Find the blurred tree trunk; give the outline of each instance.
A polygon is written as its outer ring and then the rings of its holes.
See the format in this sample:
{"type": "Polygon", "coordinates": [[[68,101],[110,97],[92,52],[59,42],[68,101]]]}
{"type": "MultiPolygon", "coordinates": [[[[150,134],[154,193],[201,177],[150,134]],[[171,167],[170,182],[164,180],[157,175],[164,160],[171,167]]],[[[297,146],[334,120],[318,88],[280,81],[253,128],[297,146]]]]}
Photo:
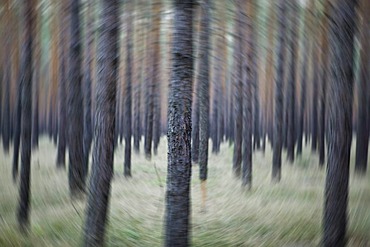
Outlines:
{"type": "Polygon", "coordinates": [[[32,139],[31,141],[32,145],[32,149],[38,149],[39,139],[39,88],[41,77],[41,35],[42,19],[41,21],[43,8],[41,1],[35,0],[36,6],[39,5],[35,21],[35,36],[33,49],[34,49],[34,63],[33,86],[33,109],[32,114],[33,112],[32,121],[32,139]]]}
{"type": "Polygon", "coordinates": [[[321,60],[320,58],[321,65],[321,69],[320,74],[321,78],[320,83],[321,81],[320,90],[320,104],[319,123],[318,121],[319,127],[318,145],[319,151],[319,164],[321,168],[324,164],[325,158],[325,122],[326,116],[325,118],[326,108],[326,95],[327,81],[328,59],[328,18],[325,16],[329,16],[329,4],[328,0],[324,1],[324,15],[322,18],[322,28],[320,31],[321,45],[320,50],[321,48],[321,60]]]}
{"type": "Polygon", "coordinates": [[[124,173],[125,177],[131,177],[131,141],[132,131],[131,127],[132,119],[132,62],[132,53],[133,47],[132,40],[133,36],[132,27],[133,18],[134,18],[132,14],[134,11],[133,5],[133,1],[126,1],[126,20],[127,25],[126,40],[126,70],[125,97],[124,101],[125,105],[124,107],[125,111],[124,118],[125,116],[125,148],[124,169],[124,173]]]}
{"type": "Polygon", "coordinates": [[[366,0],[361,0],[359,9],[362,10],[362,24],[360,32],[361,37],[361,47],[360,74],[358,90],[357,94],[358,100],[358,111],[356,143],[356,154],[355,171],[359,174],[366,174],[367,167],[369,135],[370,128],[369,123],[370,123],[369,110],[369,80],[370,76],[369,71],[369,56],[370,46],[369,42],[370,38],[370,20],[369,16],[370,8],[370,2],[366,0]]]}
{"type": "Polygon", "coordinates": [[[204,186],[203,194],[202,198],[204,198],[202,203],[203,210],[205,207],[205,197],[206,199],[205,181],[207,180],[208,172],[208,156],[209,134],[209,71],[209,67],[210,33],[210,8],[211,8],[209,0],[205,0],[201,2],[200,30],[199,47],[199,58],[200,60],[198,64],[199,68],[198,81],[198,90],[197,94],[199,102],[199,177],[204,186]]]}
{"type": "Polygon", "coordinates": [[[21,77],[22,83],[21,118],[21,169],[19,193],[19,202],[17,212],[18,223],[22,231],[28,231],[29,222],[30,185],[31,145],[32,121],[32,78],[33,72],[32,68],[33,52],[34,31],[36,18],[35,11],[35,0],[26,0],[22,2],[22,13],[23,23],[21,59],[21,71],[22,75],[21,77]]]}
{"type": "Polygon", "coordinates": [[[243,132],[243,121],[242,117],[243,111],[243,98],[241,94],[242,88],[242,70],[243,58],[242,54],[243,48],[243,42],[242,35],[243,37],[242,8],[242,0],[238,0],[236,3],[236,22],[235,26],[236,34],[234,58],[236,62],[236,66],[234,78],[234,93],[235,99],[234,103],[235,113],[235,122],[233,160],[233,172],[236,177],[240,177],[241,173],[242,149],[242,135],[239,134],[243,132]]]}
{"type": "Polygon", "coordinates": [[[166,203],[165,246],[190,246],[190,194],[191,172],[191,129],[193,64],[193,34],[192,23],[194,2],[191,0],[174,0],[174,27],[172,51],[172,72],[168,102],[168,167],[167,180],[166,203]]]}
{"type": "Polygon", "coordinates": [[[252,106],[253,96],[252,91],[253,87],[253,83],[257,83],[255,81],[255,68],[253,65],[254,47],[253,43],[255,38],[254,33],[253,20],[252,16],[253,10],[253,4],[252,0],[248,0],[244,3],[243,10],[245,11],[244,14],[243,23],[245,27],[244,31],[245,33],[243,42],[245,42],[245,48],[243,52],[244,57],[243,66],[243,78],[242,76],[243,84],[242,88],[243,102],[243,152],[242,159],[243,163],[242,174],[242,186],[248,186],[249,191],[252,186],[252,123],[253,125],[252,116],[252,106]]]}
{"type": "Polygon", "coordinates": [[[161,132],[160,121],[161,116],[160,115],[161,111],[160,107],[161,98],[160,94],[161,78],[161,61],[160,36],[162,7],[161,0],[154,0],[154,18],[153,22],[154,26],[153,34],[153,53],[154,51],[153,58],[153,80],[152,84],[153,100],[153,150],[155,155],[157,155],[158,145],[159,145],[161,132]]]}
{"type": "Polygon", "coordinates": [[[287,6],[286,0],[280,0],[277,2],[278,14],[277,13],[278,21],[278,34],[276,47],[277,61],[276,73],[275,86],[274,124],[273,141],[273,158],[272,177],[272,181],[279,182],[281,178],[281,157],[283,138],[282,134],[283,110],[283,81],[284,77],[285,55],[286,37],[285,39],[286,31],[286,4],[287,6]]]}
{"type": "Polygon", "coordinates": [[[68,139],[69,161],[69,185],[71,196],[72,198],[80,196],[80,194],[85,192],[84,162],[83,141],[83,111],[82,80],[81,66],[82,64],[81,41],[81,32],[79,12],[80,6],[80,0],[69,0],[69,7],[71,12],[70,31],[70,51],[69,55],[68,88],[67,100],[69,121],[68,128],[68,139]]]}
{"type": "Polygon", "coordinates": [[[327,170],[325,186],[325,198],[323,224],[323,246],[336,246],[341,247],[346,245],[347,214],[350,153],[352,136],[352,112],[353,90],[353,75],[354,35],[356,28],[356,12],[355,8],[357,4],[357,0],[339,0],[332,3],[331,8],[332,8],[329,25],[329,34],[330,46],[329,50],[330,62],[330,70],[329,77],[330,79],[328,95],[329,100],[328,105],[329,109],[328,114],[328,155],[327,170]]]}
{"type": "MultiPolygon", "coordinates": [[[[303,40],[303,48],[301,49],[303,54],[303,60],[302,58],[303,63],[301,68],[302,70],[300,78],[301,83],[300,86],[300,105],[298,125],[297,138],[297,154],[299,157],[302,153],[304,127],[304,123],[306,107],[306,103],[307,91],[306,92],[307,85],[306,85],[308,73],[308,69],[309,55],[308,55],[311,51],[311,47],[309,37],[305,37],[310,31],[310,12],[309,12],[313,5],[313,1],[312,0],[308,3],[309,7],[304,10],[305,14],[304,15],[303,40]]],[[[307,135],[306,140],[307,142],[307,135]]]]}
{"type": "MultiPolygon", "coordinates": [[[[67,58],[69,51],[68,43],[69,39],[68,24],[70,20],[69,15],[68,7],[65,1],[60,2],[60,15],[54,15],[53,24],[54,30],[52,38],[54,40],[53,44],[59,43],[57,52],[58,60],[53,56],[52,62],[56,64],[52,66],[59,70],[58,73],[59,78],[58,83],[58,102],[59,124],[59,130],[57,152],[57,160],[56,162],[57,168],[61,168],[65,169],[65,157],[67,142],[67,114],[66,116],[67,106],[66,102],[67,94],[67,73],[68,69],[67,58]],[[56,42],[57,39],[60,42],[56,42]]],[[[53,1],[54,9],[58,8],[57,7],[57,1],[53,1]]],[[[55,73],[55,78],[57,75],[55,73]]]]}
{"type": "Polygon", "coordinates": [[[118,46],[119,40],[119,0],[101,0],[101,10],[99,19],[100,25],[97,48],[97,69],[96,102],[95,117],[93,158],[92,171],[90,182],[84,234],[84,246],[103,246],[107,219],[111,182],[113,174],[114,144],[115,116],[117,74],[118,76],[119,50],[118,46]]]}
{"type": "Polygon", "coordinates": [[[289,15],[290,21],[290,30],[288,30],[290,33],[289,38],[290,38],[288,47],[289,47],[290,56],[288,69],[287,88],[288,116],[287,129],[287,156],[288,160],[292,163],[294,162],[295,136],[295,102],[296,86],[295,88],[296,80],[296,65],[297,61],[295,60],[297,56],[297,49],[298,39],[297,40],[298,13],[297,4],[294,0],[290,5],[289,15]]]}
{"type": "Polygon", "coordinates": [[[86,177],[88,173],[89,155],[91,146],[92,138],[92,117],[91,104],[92,82],[92,65],[95,48],[94,45],[94,41],[95,7],[95,0],[90,0],[87,4],[86,9],[85,20],[86,24],[85,43],[85,48],[84,55],[85,59],[84,63],[83,84],[83,90],[84,128],[83,138],[84,160],[84,176],[86,177]]]}

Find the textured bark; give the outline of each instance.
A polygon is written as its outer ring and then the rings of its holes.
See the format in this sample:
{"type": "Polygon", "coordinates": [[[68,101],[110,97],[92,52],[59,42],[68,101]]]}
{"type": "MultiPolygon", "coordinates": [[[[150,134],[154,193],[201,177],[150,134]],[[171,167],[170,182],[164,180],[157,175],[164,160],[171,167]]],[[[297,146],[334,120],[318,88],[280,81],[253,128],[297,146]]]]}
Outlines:
{"type": "Polygon", "coordinates": [[[193,33],[192,29],[193,7],[193,0],[174,0],[174,27],[172,53],[172,73],[170,83],[170,88],[168,102],[168,170],[167,179],[165,229],[165,246],[190,246],[190,193],[191,171],[191,120],[193,64],[193,33]]]}
{"type": "Polygon", "coordinates": [[[100,26],[98,39],[97,56],[97,70],[96,103],[94,127],[94,140],[93,155],[92,174],[91,174],[85,225],[84,234],[84,246],[103,246],[107,219],[111,182],[113,174],[114,142],[115,120],[115,108],[117,77],[118,73],[119,53],[118,45],[119,37],[119,0],[101,0],[100,26]]]}
{"type": "MultiPolygon", "coordinates": [[[[60,13],[60,23],[64,23],[64,25],[60,25],[61,29],[57,29],[57,19],[53,20],[54,24],[55,30],[60,30],[58,51],[59,63],[58,62],[59,68],[58,93],[58,100],[59,130],[57,150],[57,155],[56,164],[57,168],[65,168],[65,158],[67,142],[67,119],[66,115],[67,107],[66,103],[67,93],[66,91],[67,87],[67,55],[69,54],[68,37],[69,36],[68,31],[69,16],[67,3],[62,1],[60,13]]],[[[57,33],[54,33],[55,39],[57,38],[57,33]]]]}
{"type": "Polygon", "coordinates": [[[253,83],[255,83],[255,69],[253,65],[253,52],[254,32],[252,19],[253,5],[252,0],[249,0],[244,3],[243,9],[245,10],[244,20],[245,34],[244,38],[245,46],[244,52],[245,58],[243,66],[243,86],[242,90],[243,96],[243,149],[242,161],[243,163],[242,172],[242,186],[248,186],[248,189],[251,189],[252,183],[252,123],[253,125],[252,116],[252,106],[253,96],[252,91],[253,87],[253,83]]]}
{"type": "Polygon", "coordinates": [[[283,93],[282,89],[283,87],[285,55],[285,38],[286,22],[285,18],[286,10],[286,0],[280,0],[277,2],[278,12],[278,35],[276,48],[277,60],[275,88],[274,124],[273,141],[273,154],[272,177],[272,181],[279,182],[281,178],[281,162],[282,143],[283,141],[282,136],[283,108],[283,93]]]}
{"type": "Polygon", "coordinates": [[[339,0],[331,4],[332,11],[329,26],[329,40],[331,45],[329,49],[330,63],[330,68],[329,77],[330,79],[328,95],[329,100],[328,105],[329,109],[328,114],[328,155],[327,170],[325,186],[325,198],[323,224],[323,246],[336,246],[341,247],[346,245],[347,213],[348,197],[349,167],[352,132],[353,71],[354,35],[356,26],[355,17],[356,15],[355,8],[357,0],[339,0]]]}
{"type": "Polygon", "coordinates": [[[126,44],[126,76],[124,106],[125,112],[124,116],[125,122],[125,145],[124,168],[124,173],[125,177],[131,177],[131,142],[132,130],[131,126],[132,120],[132,49],[133,51],[132,36],[133,36],[132,27],[133,15],[131,14],[135,8],[132,8],[133,3],[129,1],[126,4],[127,23],[126,44]]]}
{"type": "MultiPolygon", "coordinates": [[[[4,99],[3,113],[2,120],[2,132],[3,148],[6,153],[9,152],[10,140],[11,136],[10,133],[11,125],[10,98],[10,93],[11,73],[11,69],[10,62],[7,62],[5,66],[4,79],[5,82],[4,99]]],[[[6,46],[6,50],[10,50],[10,46],[6,46]]],[[[10,58],[9,57],[9,53],[6,57],[10,58]]]]}
{"type": "Polygon", "coordinates": [[[298,41],[296,36],[297,32],[298,18],[297,19],[298,12],[297,8],[297,4],[294,0],[290,6],[290,31],[289,29],[290,35],[290,41],[289,48],[290,53],[289,66],[288,65],[289,72],[287,80],[288,85],[287,86],[287,99],[288,105],[287,112],[288,116],[287,135],[287,157],[290,162],[294,162],[295,137],[295,95],[296,87],[295,89],[296,77],[296,69],[297,45],[298,41]]]}
{"type": "Polygon", "coordinates": [[[210,40],[209,36],[210,30],[210,5],[209,0],[204,0],[201,4],[201,14],[200,31],[199,54],[200,61],[199,62],[199,68],[198,81],[199,89],[198,93],[199,99],[199,170],[199,177],[201,181],[207,180],[208,170],[208,156],[209,134],[209,67],[209,60],[210,40]]]}
{"type": "Polygon", "coordinates": [[[19,226],[22,231],[28,230],[29,222],[30,187],[31,144],[32,122],[32,63],[33,31],[35,19],[35,9],[34,11],[35,2],[31,0],[26,0],[22,2],[23,29],[21,53],[21,71],[22,75],[21,77],[22,83],[21,118],[21,168],[19,192],[19,202],[17,210],[17,217],[19,226]]]}
{"type": "Polygon", "coordinates": [[[243,111],[243,98],[241,94],[242,86],[242,53],[243,49],[242,34],[243,23],[242,22],[242,1],[238,0],[236,3],[237,14],[236,19],[236,31],[237,35],[236,37],[234,58],[236,62],[236,68],[234,78],[234,92],[235,100],[234,104],[235,110],[235,129],[233,157],[233,172],[236,177],[240,177],[241,173],[242,149],[242,135],[241,135],[243,127],[243,121],[242,117],[243,111]]]}
{"type": "Polygon", "coordinates": [[[84,160],[83,143],[83,108],[82,85],[82,77],[81,68],[82,64],[81,41],[81,35],[79,11],[80,7],[80,0],[70,0],[69,5],[71,13],[70,44],[69,62],[68,83],[68,93],[67,98],[69,122],[68,127],[68,139],[69,161],[69,185],[71,196],[72,198],[85,192],[84,160]]]}
{"type": "Polygon", "coordinates": [[[366,174],[367,167],[369,138],[369,133],[370,129],[369,125],[370,121],[368,103],[370,99],[368,91],[369,89],[369,81],[370,76],[369,71],[369,56],[370,46],[369,42],[370,38],[370,19],[369,17],[370,5],[369,1],[361,0],[360,3],[360,10],[362,10],[361,44],[362,52],[361,52],[359,85],[357,94],[358,96],[358,115],[357,124],[356,147],[356,154],[355,171],[359,174],[366,174]]]}
{"type": "Polygon", "coordinates": [[[92,67],[94,47],[94,19],[95,7],[94,9],[95,1],[91,0],[87,2],[86,11],[86,24],[85,45],[85,49],[84,53],[85,59],[84,64],[83,87],[83,92],[84,126],[83,139],[84,161],[84,176],[86,177],[88,173],[89,155],[91,146],[92,138],[92,117],[91,104],[92,82],[92,67]]]}

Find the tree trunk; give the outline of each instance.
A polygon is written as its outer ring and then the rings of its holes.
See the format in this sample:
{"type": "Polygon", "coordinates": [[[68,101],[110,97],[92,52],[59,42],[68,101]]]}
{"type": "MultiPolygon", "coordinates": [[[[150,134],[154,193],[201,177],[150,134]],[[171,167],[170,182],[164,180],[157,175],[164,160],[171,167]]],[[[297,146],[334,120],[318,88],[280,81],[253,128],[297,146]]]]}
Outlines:
{"type": "Polygon", "coordinates": [[[172,51],[172,71],[168,103],[168,166],[166,200],[165,246],[190,246],[190,193],[191,171],[191,120],[193,64],[193,32],[192,28],[193,8],[193,0],[174,0],[174,27],[172,51]]]}
{"type": "Polygon", "coordinates": [[[19,193],[19,202],[17,212],[18,223],[22,231],[28,230],[29,222],[30,185],[31,145],[32,121],[32,76],[33,72],[32,68],[33,50],[33,34],[35,19],[35,2],[31,0],[24,0],[22,6],[23,26],[21,61],[22,96],[21,105],[21,169],[19,193]]]}
{"type": "Polygon", "coordinates": [[[198,84],[198,90],[197,94],[199,98],[199,177],[201,181],[206,181],[208,174],[208,155],[209,133],[209,66],[209,60],[210,40],[209,36],[210,30],[210,5],[209,0],[204,0],[201,4],[201,14],[200,31],[199,52],[199,56],[200,60],[198,64],[199,65],[198,84]]]}
{"type": "Polygon", "coordinates": [[[321,81],[320,102],[319,125],[318,147],[319,149],[319,164],[321,167],[324,165],[325,157],[325,128],[326,128],[325,124],[326,102],[326,93],[327,81],[328,59],[328,53],[327,55],[328,45],[327,33],[328,27],[328,18],[324,17],[329,15],[328,8],[329,8],[329,4],[328,0],[324,1],[324,15],[322,24],[323,28],[320,33],[321,37],[321,68],[322,70],[320,74],[321,76],[321,81]]]}
{"type": "Polygon", "coordinates": [[[329,39],[332,45],[329,49],[330,63],[330,70],[329,77],[331,81],[329,87],[328,136],[328,154],[327,171],[325,187],[325,198],[323,224],[323,245],[328,247],[335,246],[341,247],[346,245],[347,212],[348,200],[349,165],[352,134],[353,66],[354,34],[356,27],[355,17],[356,13],[355,9],[357,0],[339,0],[331,5],[332,11],[332,15],[330,19],[329,34],[329,39]]]}
{"type": "Polygon", "coordinates": [[[84,66],[83,89],[84,129],[83,138],[84,160],[84,176],[86,177],[88,173],[89,155],[91,146],[92,138],[92,122],[91,101],[92,79],[92,67],[94,47],[94,33],[95,7],[95,0],[91,0],[87,3],[86,16],[86,23],[85,46],[85,59],[84,66]]]}
{"type": "Polygon", "coordinates": [[[135,8],[132,8],[133,3],[130,1],[126,1],[126,18],[127,22],[126,45],[126,70],[125,97],[124,101],[125,105],[124,107],[125,111],[124,117],[125,117],[125,146],[124,169],[124,173],[125,177],[131,177],[131,141],[132,131],[131,127],[132,119],[132,52],[133,48],[132,39],[133,32],[132,31],[132,23],[133,15],[131,14],[135,8]]]}
{"type": "Polygon", "coordinates": [[[97,56],[97,70],[96,103],[94,127],[94,142],[92,172],[90,182],[84,234],[84,246],[103,246],[109,201],[110,193],[111,181],[113,174],[114,142],[115,118],[115,108],[117,77],[118,73],[119,53],[118,45],[119,39],[119,0],[101,0],[100,26],[98,39],[97,56]]]}
{"type": "Polygon", "coordinates": [[[358,111],[356,143],[356,154],[355,171],[359,174],[366,174],[367,167],[368,153],[369,133],[370,129],[369,125],[370,121],[369,113],[369,92],[368,94],[369,86],[369,56],[370,46],[369,42],[370,36],[370,20],[369,16],[370,6],[369,1],[361,0],[360,3],[360,10],[362,10],[362,18],[361,39],[361,44],[362,48],[360,66],[360,74],[358,92],[358,111]]]}
{"type": "Polygon", "coordinates": [[[68,134],[69,162],[69,185],[71,196],[72,198],[80,196],[80,194],[85,192],[84,160],[83,143],[83,107],[81,66],[82,62],[81,45],[80,20],[79,16],[80,2],[79,0],[70,0],[69,5],[71,13],[70,44],[69,75],[67,100],[68,106],[69,125],[68,134]]]}
{"type": "Polygon", "coordinates": [[[236,20],[236,32],[237,34],[235,44],[235,53],[234,53],[236,64],[236,71],[234,77],[234,93],[235,99],[234,103],[235,113],[235,122],[233,160],[233,172],[236,177],[240,177],[241,173],[242,149],[242,135],[239,134],[243,132],[243,121],[242,117],[243,111],[243,98],[241,94],[242,86],[242,65],[243,61],[242,56],[243,47],[242,30],[243,26],[242,19],[242,1],[238,0],[236,3],[237,16],[236,20]]]}
{"type": "Polygon", "coordinates": [[[296,60],[297,54],[296,56],[297,46],[297,37],[296,39],[298,20],[297,16],[298,14],[297,3],[293,1],[290,7],[290,42],[289,46],[290,56],[288,69],[289,69],[287,90],[288,114],[287,137],[287,157],[289,162],[294,163],[295,136],[295,98],[296,90],[295,86],[296,80],[296,60]]]}
{"type": "MultiPolygon", "coordinates": [[[[59,129],[58,143],[57,150],[57,157],[56,164],[57,168],[61,168],[65,169],[65,157],[67,142],[67,118],[66,114],[67,107],[65,99],[67,98],[66,88],[67,86],[67,70],[68,66],[67,61],[67,57],[69,53],[69,48],[67,44],[69,39],[68,26],[69,20],[69,13],[67,3],[63,1],[61,4],[60,15],[60,25],[57,24],[57,19],[53,20],[55,31],[53,34],[55,39],[57,39],[58,31],[60,31],[59,40],[60,44],[58,48],[59,67],[58,94],[59,129]],[[60,26],[60,29],[57,29],[57,26],[60,26]],[[61,24],[64,23],[64,25],[61,24]]],[[[57,4],[53,2],[55,9],[57,4]]]]}
{"type": "Polygon", "coordinates": [[[275,83],[275,102],[274,121],[273,144],[273,158],[272,177],[272,181],[279,182],[281,178],[281,162],[282,143],[283,141],[282,136],[283,108],[283,81],[284,77],[285,55],[285,43],[286,23],[285,19],[286,9],[286,0],[278,0],[278,34],[276,50],[277,58],[276,78],[275,83]]]}
{"type": "Polygon", "coordinates": [[[245,58],[243,66],[243,86],[242,90],[243,94],[243,152],[242,161],[243,159],[242,179],[242,186],[247,186],[250,191],[252,184],[252,119],[252,99],[253,94],[252,93],[253,83],[255,83],[255,68],[253,65],[253,59],[254,48],[253,44],[254,40],[254,30],[252,18],[253,4],[252,0],[249,0],[244,3],[243,9],[245,10],[244,24],[245,28],[244,43],[245,41],[245,48],[244,50],[245,58]]]}

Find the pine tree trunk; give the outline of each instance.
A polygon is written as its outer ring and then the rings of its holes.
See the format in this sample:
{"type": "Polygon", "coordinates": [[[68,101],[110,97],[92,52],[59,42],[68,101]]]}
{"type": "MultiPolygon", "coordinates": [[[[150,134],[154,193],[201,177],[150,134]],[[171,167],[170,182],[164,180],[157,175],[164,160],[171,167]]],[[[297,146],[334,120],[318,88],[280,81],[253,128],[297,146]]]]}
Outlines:
{"type": "Polygon", "coordinates": [[[272,181],[279,182],[281,178],[281,156],[283,140],[282,132],[283,126],[282,127],[283,117],[283,81],[284,77],[285,55],[285,43],[286,23],[285,19],[286,9],[286,0],[278,0],[278,34],[276,50],[277,58],[276,78],[275,83],[275,102],[274,119],[273,142],[273,154],[272,177],[272,181]]]}
{"type": "Polygon", "coordinates": [[[22,82],[21,117],[21,168],[19,192],[19,202],[17,212],[18,223],[22,231],[28,230],[29,224],[29,214],[30,194],[31,150],[32,119],[32,76],[33,72],[32,68],[33,50],[33,34],[35,19],[35,2],[31,0],[25,0],[22,4],[23,28],[22,42],[21,63],[22,82]]]}
{"type": "Polygon", "coordinates": [[[348,200],[348,192],[349,170],[350,154],[352,135],[353,74],[354,34],[356,27],[356,13],[355,9],[357,0],[339,0],[331,5],[332,11],[329,27],[329,38],[331,46],[329,49],[330,63],[330,69],[329,78],[331,80],[328,93],[329,102],[328,121],[328,153],[327,172],[325,186],[325,198],[323,224],[323,246],[328,247],[334,246],[341,247],[346,245],[347,214],[348,200]]]}
{"type": "Polygon", "coordinates": [[[190,246],[190,193],[191,171],[191,128],[193,64],[193,32],[192,28],[193,8],[193,0],[174,0],[174,29],[172,51],[172,71],[168,103],[168,167],[167,182],[166,201],[165,246],[190,246]]]}
{"type": "Polygon", "coordinates": [[[114,142],[116,91],[119,57],[118,43],[119,39],[119,0],[102,0],[101,3],[100,25],[97,48],[97,82],[95,95],[96,99],[94,137],[93,160],[88,199],[84,232],[84,246],[103,246],[107,219],[110,193],[111,181],[113,174],[114,142]]]}
{"type": "Polygon", "coordinates": [[[287,132],[288,130],[287,137],[287,156],[288,160],[292,163],[294,162],[295,136],[295,101],[295,96],[296,90],[295,86],[296,80],[296,60],[297,54],[296,56],[297,46],[297,37],[296,39],[298,21],[297,14],[298,12],[297,5],[294,1],[290,6],[290,42],[289,46],[290,56],[290,63],[289,67],[287,95],[288,99],[288,119],[287,132]]]}
{"type": "Polygon", "coordinates": [[[370,36],[370,20],[369,16],[370,6],[369,1],[361,0],[360,3],[360,10],[362,10],[362,18],[361,39],[361,44],[362,48],[360,66],[360,80],[357,93],[358,97],[358,111],[356,143],[356,154],[355,171],[359,174],[366,174],[367,167],[368,153],[369,137],[370,125],[369,127],[370,119],[369,114],[368,103],[370,99],[368,91],[369,91],[369,56],[370,46],[369,42],[370,36]]]}
{"type": "Polygon", "coordinates": [[[83,106],[81,66],[82,64],[81,41],[81,35],[79,11],[80,7],[80,0],[70,0],[69,5],[71,13],[70,44],[69,74],[68,87],[68,93],[67,98],[69,122],[68,127],[69,172],[69,185],[71,196],[72,198],[80,196],[80,194],[85,192],[84,160],[83,143],[83,106]]]}
{"type": "Polygon", "coordinates": [[[125,96],[124,101],[125,105],[124,106],[125,112],[124,116],[125,122],[125,148],[124,169],[124,173],[125,177],[131,177],[131,142],[132,130],[131,126],[132,120],[132,61],[132,52],[133,48],[132,39],[133,32],[132,31],[132,23],[133,15],[131,14],[135,8],[132,8],[133,2],[132,4],[129,0],[126,4],[127,31],[126,42],[126,71],[125,96]]]}

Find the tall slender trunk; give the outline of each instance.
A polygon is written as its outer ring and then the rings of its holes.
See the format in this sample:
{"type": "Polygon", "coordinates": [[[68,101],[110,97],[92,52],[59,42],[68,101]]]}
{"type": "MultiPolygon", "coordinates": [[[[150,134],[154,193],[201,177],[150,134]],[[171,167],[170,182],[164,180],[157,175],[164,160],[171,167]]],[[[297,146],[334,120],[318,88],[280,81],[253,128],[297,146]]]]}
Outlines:
{"type": "Polygon", "coordinates": [[[350,153],[352,137],[352,112],[353,90],[353,74],[354,34],[356,27],[356,12],[355,8],[357,4],[357,0],[339,0],[331,5],[332,10],[330,19],[329,30],[329,38],[331,45],[329,49],[330,63],[330,70],[329,77],[331,81],[329,84],[328,121],[328,155],[327,170],[325,186],[325,196],[323,226],[323,246],[327,247],[336,246],[341,247],[346,245],[347,214],[350,153]]]}
{"type": "Polygon", "coordinates": [[[103,246],[107,219],[110,194],[111,181],[113,174],[114,144],[116,92],[119,58],[119,0],[101,0],[101,10],[99,19],[100,25],[97,48],[97,83],[95,95],[96,101],[94,128],[94,137],[93,160],[88,199],[84,232],[84,246],[103,246]]]}
{"type": "Polygon", "coordinates": [[[242,1],[238,0],[236,3],[237,14],[236,15],[236,22],[235,27],[237,35],[236,34],[235,50],[234,54],[236,63],[236,68],[234,78],[234,92],[235,100],[234,104],[235,112],[235,129],[233,159],[233,172],[236,177],[240,177],[241,173],[242,149],[242,135],[241,135],[243,127],[243,121],[242,117],[243,111],[243,98],[241,94],[242,86],[242,66],[243,60],[241,55],[243,50],[242,33],[243,24],[242,21],[242,1]]]}
{"type": "Polygon", "coordinates": [[[35,1],[31,0],[26,0],[22,2],[23,29],[21,53],[21,58],[22,88],[21,113],[21,168],[19,192],[19,202],[17,210],[17,217],[19,226],[22,231],[28,230],[29,224],[30,185],[31,146],[32,120],[32,78],[33,72],[32,68],[33,50],[33,40],[34,34],[33,34],[35,19],[35,1]]]}
{"type": "MultiPolygon", "coordinates": [[[[59,20],[59,24],[58,26],[57,15],[53,21],[54,25],[54,30],[53,34],[55,39],[59,39],[58,56],[58,63],[54,66],[59,66],[59,70],[58,73],[59,77],[58,84],[58,102],[59,124],[59,132],[57,150],[57,155],[56,164],[57,168],[61,168],[65,169],[65,158],[67,143],[67,112],[66,114],[67,108],[66,102],[67,94],[67,67],[68,69],[67,57],[69,53],[69,48],[67,44],[69,39],[68,24],[70,19],[67,4],[63,1],[61,5],[59,20]],[[58,38],[58,30],[60,34],[58,38]]],[[[55,10],[57,5],[55,1],[53,3],[55,10]]]]}
{"type": "Polygon", "coordinates": [[[193,60],[193,32],[192,28],[193,8],[193,0],[174,0],[174,29],[172,51],[172,71],[168,101],[168,167],[167,180],[166,203],[165,246],[190,246],[190,193],[191,171],[191,130],[192,98],[193,60]]]}
{"type": "Polygon", "coordinates": [[[127,177],[131,177],[131,142],[132,130],[131,126],[132,120],[132,52],[133,48],[132,37],[133,34],[132,29],[133,15],[130,13],[134,12],[133,3],[129,1],[126,4],[126,18],[127,22],[126,45],[126,81],[125,85],[126,87],[125,94],[124,103],[125,115],[124,113],[125,121],[125,147],[124,170],[124,175],[127,177]]]}
{"type": "Polygon", "coordinates": [[[295,137],[295,102],[296,102],[295,98],[296,90],[295,86],[296,82],[296,60],[297,54],[296,56],[297,46],[297,37],[296,39],[298,20],[297,16],[298,14],[297,3],[293,1],[290,7],[290,31],[289,29],[290,35],[290,42],[289,46],[290,56],[288,69],[289,75],[288,73],[287,88],[288,115],[287,136],[287,157],[290,162],[294,162],[295,137]]]}
{"type": "Polygon", "coordinates": [[[273,142],[273,154],[272,177],[272,181],[279,182],[281,178],[281,157],[283,138],[282,140],[282,136],[283,108],[283,81],[284,77],[285,55],[285,44],[286,22],[285,18],[286,10],[286,0],[280,0],[277,2],[278,12],[278,35],[276,48],[277,60],[275,87],[274,123],[273,142]]]}
{"type": "Polygon", "coordinates": [[[94,32],[95,8],[94,9],[95,1],[91,0],[87,3],[86,12],[86,19],[85,48],[84,54],[85,58],[84,64],[83,89],[83,94],[84,124],[83,142],[84,158],[84,176],[86,177],[88,173],[89,155],[91,146],[92,138],[92,118],[91,105],[92,83],[92,67],[94,48],[94,32]]]}
{"type": "Polygon", "coordinates": [[[243,96],[243,154],[242,158],[243,162],[242,177],[242,186],[248,186],[248,189],[251,189],[252,185],[252,126],[253,122],[252,119],[253,83],[255,83],[255,67],[253,66],[254,60],[253,62],[254,44],[253,46],[254,38],[254,31],[252,14],[253,12],[253,4],[252,0],[247,0],[244,4],[243,8],[245,12],[244,21],[245,31],[244,39],[245,45],[244,54],[245,58],[243,66],[243,90],[242,88],[243,96]]]}
{"type": "Polygon", "coordinates": [[[79,12],[80,6],[80,0],[70,0],[69,5],[71,13],[70,32],[70,50],[69,57],[70,55],[69,64],[68,93],[67,97],[69,122],[68,129],[69,167],[69,186],[72,199],[73,198],[85,192],[84,160],[83,143],[83,111],[82,80],[81,65],[82,65],[81,42],[81,33],[79,12]]]}
{"type": "Polygon", "coordinates": [[[369,91],[369,56],[370,46],[369,42],[370,36],[370,20],[369,16],[370,6],[369,1],[361,0],[360,3],[360,10],[362,10],[362,16],[361,39],[361,44],[362,48],[360,64],[360,80],[357,94],[358,96],[358,111],[356,143],[356,154],[355,171],[359,174],[366,174],[368,156],[369,134],[370,129],[369,104],[368,104],[370,99],[368,91],[369,91]]]}

